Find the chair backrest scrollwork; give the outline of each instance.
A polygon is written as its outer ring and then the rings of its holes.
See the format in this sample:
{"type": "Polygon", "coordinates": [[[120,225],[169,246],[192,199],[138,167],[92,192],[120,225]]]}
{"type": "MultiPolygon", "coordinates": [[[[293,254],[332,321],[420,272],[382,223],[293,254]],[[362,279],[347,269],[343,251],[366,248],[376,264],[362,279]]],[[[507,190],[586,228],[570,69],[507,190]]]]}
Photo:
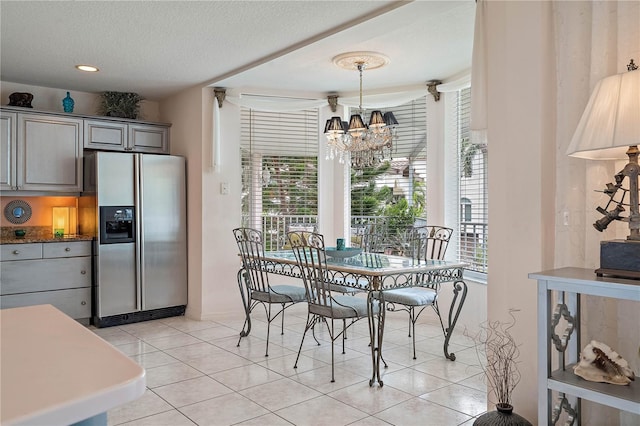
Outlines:
{"type": "Polygon", "coordinates": [[[264,267],[263,259],[264,257],[264,245],[261,231],[250,228],[239,228],[232,230],[237,243],[242,260],[243,267],[250,287],[252,291],[269,292],[269,282],[268,275],[264,267]]]}
{"type": "Polygon", "coordinates": [[[449,243],[451,237],[453,233],[453,229],[440,226],[422,226],[411,229],[409,238],[410,252],[413,258],[423,260],[443,260],[445,256],[449,243]]]}
{"type": "Polygon", "coordinates": [[[318,233],[301,231],[293,231],[287,233],[287,237],[302,273],[303,280],[307,293],[308,303],[327,307],[332,307],[332,298],[326,262],[326,255],[323,235],[318,233]]]}

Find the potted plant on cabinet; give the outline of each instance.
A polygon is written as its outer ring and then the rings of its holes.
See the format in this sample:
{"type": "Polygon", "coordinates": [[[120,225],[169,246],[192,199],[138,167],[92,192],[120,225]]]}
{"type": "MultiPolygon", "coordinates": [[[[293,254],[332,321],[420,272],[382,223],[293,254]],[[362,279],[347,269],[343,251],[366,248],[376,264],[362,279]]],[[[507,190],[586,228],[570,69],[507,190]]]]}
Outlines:
{"type": "Polygon", "coordinates": [[[136,93],[128,92],[106,91],[101,94],[101,104],[100,109],[102,114],[106,116],[123,118],[136,119],[138,118],[139,110],[139,103],[144,99],[136,93]]]}

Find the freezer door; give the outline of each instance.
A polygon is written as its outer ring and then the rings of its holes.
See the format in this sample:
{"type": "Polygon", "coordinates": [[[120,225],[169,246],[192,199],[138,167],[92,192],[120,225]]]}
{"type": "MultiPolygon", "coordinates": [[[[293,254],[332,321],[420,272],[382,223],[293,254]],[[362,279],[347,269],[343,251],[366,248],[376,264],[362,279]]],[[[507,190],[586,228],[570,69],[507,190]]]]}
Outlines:
{"type": "Polygon", "coordinates": [[[148,310],[187,304],[186,190],[185,161],[183,157],[156,155],[140,155],[138,160],[139,180],[139,213],[140,239],[142,310],[148,310]]]}
{"type": "Polygon", "coordinates": [[[134,166],[135,154],[121,153],[96,152],[96,167],[97,201],[99,206],[127,206],[134,205],[135,201],[134,182],[134,166]]]}
{"type": "Polygon", "coordinates": [[[97,268],[97,317],[103,317],[134,312],[140,310],[140,295],[136,280],[136,270],[135,243],[123,243],[119,244],[98,245],[97,268]]]}

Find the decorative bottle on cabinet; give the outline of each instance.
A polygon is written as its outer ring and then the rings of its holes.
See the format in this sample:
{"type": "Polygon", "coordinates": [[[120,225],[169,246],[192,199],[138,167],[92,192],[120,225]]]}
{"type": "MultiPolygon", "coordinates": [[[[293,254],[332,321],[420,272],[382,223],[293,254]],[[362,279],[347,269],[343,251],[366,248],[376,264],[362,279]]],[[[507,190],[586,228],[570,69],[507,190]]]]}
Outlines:
{"type": "Polygon", "coordinates": [[[62,101],[63,108],[65,113],[72,113],[74,109],[74,100],[70,97],[70,93],[66,91],[66,96],[62,101]]]}

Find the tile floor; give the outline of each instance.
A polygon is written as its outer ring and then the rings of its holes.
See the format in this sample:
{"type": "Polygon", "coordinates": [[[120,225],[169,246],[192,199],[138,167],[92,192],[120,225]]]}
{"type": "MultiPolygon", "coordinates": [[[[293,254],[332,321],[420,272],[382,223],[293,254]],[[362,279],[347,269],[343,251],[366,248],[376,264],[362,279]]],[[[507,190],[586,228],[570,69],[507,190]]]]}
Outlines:
{"type": "Polygon", "coordinates": [[[336,345],[335,362],[336,381],[331,383],[331,347],[326,330],[317,330],[318,346],[309,333],[306,339],[297,369],[293,368],[306,317],[306,304],[299,304],[286,311],[284,336],[280,334],[280,322],[272,323],[268,357],[265,357],[266,324],[263,312],[256,310],[250,336],[243,339],[237,348],[238,334],[243,325],[243,317],[227,318],[214,321],[198,321],[177,317],[93,330],[144,367],[147,374],[147,389],[142,398],[108,412],[108,425],[192,426],[197,425],[418,425],[471,425],[475,417],[487,411],[486,388],[473,341],[459,332],[453,336],[450,350],[458,356],[455,362],[447,361],[442,353],[443,337],[434,312],[424,312],[416,331],[417,360],[412,359],[411,340],[408,336],[408,317],[404,312],[388,313],[384,341],[384,356],[389,366],[383,372],[384,387],[368,387],[371,370],[371,356],[368,344],[368,326],[365,319],[349,328],[345,355],[341,353],[339,340],[336,345]]]}

